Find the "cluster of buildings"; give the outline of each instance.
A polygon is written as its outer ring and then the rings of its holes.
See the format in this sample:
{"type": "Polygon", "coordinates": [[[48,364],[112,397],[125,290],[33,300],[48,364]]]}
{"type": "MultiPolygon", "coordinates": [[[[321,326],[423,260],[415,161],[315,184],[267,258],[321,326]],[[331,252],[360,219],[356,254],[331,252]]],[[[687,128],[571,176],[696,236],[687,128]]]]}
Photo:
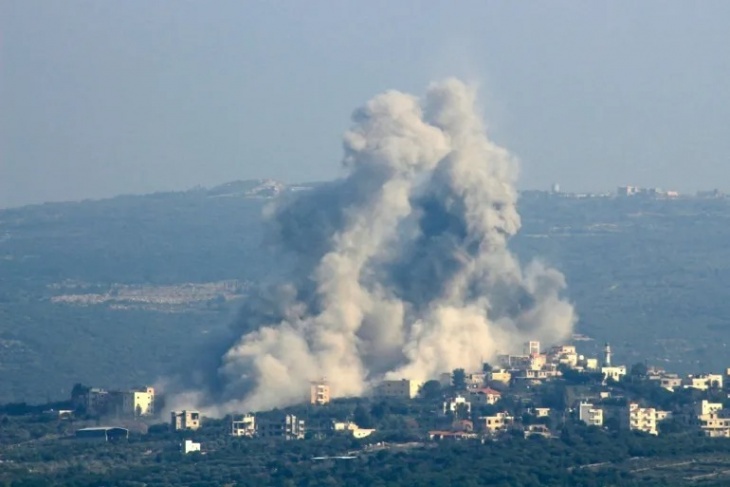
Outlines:
{"type": "Polygon", "coordinates": [[[616,194],[621,197],[642,196],[652,198],[675,198],[679,197],[679,193],[676,191],[666,191],[659,188],[646,188],[634,186],[619,186],[617,190],[616,194]]]}
{"type": "MultiPolygon", "coordinates": [[[[250,413],[245,415],[233,416],[231,423],[231,435],[237,437],[244,437],[277,438],[287,440],[304,439],[306,431],[305,421],[292,414],[287,414],[277,419],[257,420],[256,415],[250,413]]],[[[201,412],[194,410],[171,411],[170,426],[173,431],[196,431],[202,427],[201,412]]]]}
{"type": "MultiPolygon", "coordinates": [[[[634,395],[629,397],[619,385],[628,372],[626,366],[613,364],[611,346],[606,342],[600,358],[581,355],[574,345],[558,345],[543,351],[538,340],[525,343],[521,355],[499,355],[497,368],[485,364],[482,371],[468,372],[461,370],[442,374],[438,379],[437,393],[441,393],[441,408],[433,413],[441,417],[431,422],[445,428],[428,431],[428,437],[434,439],[494,436],[517,428],[527,437],[536,436],[551,437],[550,423],[554,426],[570,417],[591,426],[604,427],[612,420],[614,427],[659,435],[661,421],[673,419],[692,425],[711,437],[730,437],[730,409],[725,409],[722,403],[704,399],[691,405],[691,409],[667,411],[639,401],[634,395]],[[574,378],[587,378],[592,386],[582,388],[580,395],[564,406],[546,407],[539,395],[539,384],[559,378],[569,379],[569,373],[574,378]],[[513,408],[516,403],[524,404],[527,409],[513,408]]],[[[356,438],[365,438],[374,433],[375,429],[358,426],[355,422],[331,420],[308,429],[305,420],[293,414],[268,413],[236,415],[230,421],[230,434],[235,437],[301,440],[308,435],[346,434],[356,438]]],[[[95,387],[78,391],[72,400],[91,414],[136,417],[152,416],[156,414],[155,390],[152,386],[124,391],[109,391],[95,387]]],[[[632,379],[639,374],[642,382],[673,392],[689,389],[706,392],[701,397],[716,398],[730,376],[730,368],[723,374],[690,375],[683,377],[660,370],[643,367],[640,373],[632,368],[632,379]]],[[[426,395],[423,382],[405,379],[383,380],[372,391],[374,398],[391,398],[409,401],[426,395]]],[[[196,431],[202,427],[202,414],[194,409],[170,412],[170,428],[175,431],[196,431]]],[[[324,406],[331,402],[332,394],[329,383],[324,379],[310,383],[309,403],[314,406],[324,406]]],[[[123,430],[117,429],[80,429],[80,437],[109,438],[123,430]]],[[[180,446],[185,453],[200,450],[200,444],[190,442],[180,446]]]]}
{"type": "MultiPolygon", "coordinates": [[[[601,358],[586,357],[578,353],[574,345],[560,345],[543,352],[538,341],[525,342],[522,355],[499,355],[500,368],[465,374],[464,390],[443,402],[442,415],[454,416],[457,420],[449,431],[431,431],[428,436],[435,438],[474,436],[478,433],[497,434],[513,427],[515,420],[512,414],[507,410],[475,418],[474,407],[489,405],[499,406],[503,395],[510,395],[509,386],[522,384],[531,386],[563,376],[569,371],[592,374],[602,380],[600,389],[579,399],[564,411],[558,411],[545,407],[531,407],[527,414],[535,421],[560,414],[563,419],[568,415],[574,415],[576,419],[588,425],[604,427],[609,420],[620,428],[658,436],[660,423],[673,418],[697,427],[709,437],[730,437],[730,409],[724,409],[722,403],[713,403],[706,400],[694,405],[694,412],[674,412],[628,400],[624,395],[611,392],[613,384],[621,381],[628,373],[627,366],[613,364],[611,346],[606,342],[601,358]],[[488,384],[501,384],[503,392],[494,389],[488,384]]],[[[660,370],[647,368],[643,380],[672,392],[682,389],[704,391],[721,390],[730,374],[730,368],[724,374],[712,374],[690,375],[683,377],[660,370]]],[[[545,424],[530,424],[522,426],[526,436],[537,434],[546,436],[545,424]]],[[[443,385],[450,385],[451,374],[444,374],[441,379],[443,385]]],[[[399,390],[390,382],[383,390],[390,391],[399,390]]],[[[407,397],[402,385],[400,397],[407,397]]]]}
{"type": "Polygon", "coordinates": [[[555,346],[543,354],[539,340],[525,343],[523,353],[519,355],[500,355],[498,358],[501,368],[489,372],[488,379],[492,381],[507,383],[513,380],[518,381],[528,381],[533,384],[561,376],[563,370],[568,369],[578,372],[590,372],[603,374],[604,381],[612,380],[617,382],[628,373],[625,365],[612,365],[612,353],[609,343],[605,344],[602,360],[578,354],[575,345],[563,345],[555,346]]]}
{"type": "Polygon", "coordinates": [[[93,387],[79,392],[71,397],[74,408],[85,410],[88,414],[100,416],[110,416],[133,417],[154,416],[156,412],[155,389],[150,386],[121,391],[93,387]]]}
{"type": "MultiPolygon", "coordinates": [[[[658,381],[661,387],[671,392],[680,389],[686,389],[690,388],[702,391],[706,391],[714,388],[719,389],[723,389],[724,377],[720,374],[705,374],[695,375],[691,374],[681,378],[679,375],[662,371],[653,371],[647,376],[651,380],[658,381]]],[[[730,375],[730,369],[726,372],[730,375]]]]}
{"type": "MultiPolygon", "coordinates": [[[[270,417],[259,420],[253,412],[244,415],[234,416],[231,422],[231,435],[236,437],[259,438],[270,438],[288,440],[304,439],[308,431],[305,421],[292,414],[272,418],[270,417]]],[[[351,421],[332,421],[327,429],[332,433],[339,433],[348,434],[354,438],[359,439],[367,437],[376,431],[375,429],[362,428],[351,421]]],[[[311,433],[322,433],[321,428],[314,428],[311,433]]]]}
{"type": "Polygon", "coordinates": [[[620,427],[624,429],[635,431],[641,431],[650,434],[655,435],[659,434],[658,424],[662,421],[672,417],[672,413],[668,411],[664,411],[651,407],[641,407],[637,402],[631,402],[622,407],[597,405],[592,402],[586,401],[581,401],[578,407],[578,419],[586,424],[590,426],[603,427],[605,419],[612,418],[617,420],[620,427]]]}

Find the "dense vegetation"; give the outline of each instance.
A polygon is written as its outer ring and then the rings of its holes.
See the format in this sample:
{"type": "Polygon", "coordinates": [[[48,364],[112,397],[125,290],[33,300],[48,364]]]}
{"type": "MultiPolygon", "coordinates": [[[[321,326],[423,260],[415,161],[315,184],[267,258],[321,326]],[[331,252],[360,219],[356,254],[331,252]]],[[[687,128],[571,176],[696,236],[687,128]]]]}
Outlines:
{"type": "MultiPolygon", "coordinates": [[[[0,211],[0,385],[0,401],[41,401],[67,397],[66,386],[77,381],[114,388],[154,382],[167,371],[178,369],[207,344],[206,338],[227,327],[238,303],[205,305],[174,313],[145,309],[116,309],[104,304],[82,306],[50,302],[50,298],[63,291],[50,286],[70,280],[83,282],[103,292],[115,283],[156,285],[236,279],[257,283],[271,278],[284,267],[271,248],[261,217],[267,199],[244,196],[246,183],[217,190],[121,197],[108,200],[42,205],[0,211]]],[[[617,361],[629,364],[645,360],[679,372],[724,370],[726,363],[730,308],[724,292],[730,283],[730,200],[572,199],[527,194],[519,202],[524,227],[512,246],[524,260],[539,256],[565,272],[569,286],[568,294],[577,306],[581,319],[577,331],[595,338],[595,343],[581,343],[581,349],[592,355],[604,340],[612,341],[617,361]]]]}
{"type": "MultiPolygon", "coordinates": [[[[14,447],[1,449],[0,483],[11,486],[65,485],[72,486],[257,486],[261,485],[294,486],[350,485],[357,486],[444,486],[453,485],[476,486],[625,486],[726,485],[727,478],[717,474],[718,468],[727,468],[730,440],[709,439],[691,435],[667,435],[659,438],[627,433],[606,433],[595,428],[567,425],[556,439],[523,439],[517,436],[494,442],[471,441],[427,443],[413,442],[366,446],[364,442],[343,437],[318,440],[279,442],[231,438],[213,429],[206,435],[197,435],[207,451],[184,456],[179,452],[178,445],[184,435],[152,431],[146,435],[133,435],[128,442],[107,444],[64,439],[30,440],[14,447]],[[350,459],[331,458],[345,455],[350,459]]],[[[3,428],[16,419],[4,418],[3,428]]],[[[45,428],[59,427],[50,421],[45,428]]]]}
{"type": "Polygon", "coordinates": [[[730,475],[730,438],[705,438],[691,421],[692,405],[702,398],[727,402],[727,390],[716,388],[707,391],[685,390],[670,394],[647,376],[645,366],[637,363],[623,380],[603,385],[596,374],[569,374],[542,385],[513,384],[495,405],[474,405],[473,409],[441,414],[442,402],[465,387],[459,369],[453,371],[454,386],[442,386],[435,380],[423,386],[423,397],[412,400],[370,397],[338,399],[324,406],[301,404],[282,409],[257,413],[257,422],[293,414],[307,422],[306,439],[289,441],[230,437],[230,416],[219,420],[204,418],[202,430],[175,432],[166,424],[146,424],[137,419],[110,416],[103,418],[88,415],[79,405],[71,416],[60,416],[53,411],[75,408],[70,402],[40,405],[0,404],[0,485],[145,486],[187,485],[192,486],[316,486],[325,485],[384,486],[416,485],[555,486],[628,486],[727,485],[730,475]],[[660,422],[660,437],[622,431],[616,413],[630,401],[650,402],[675,413],[675,419],[660,422]],[[516,421],[498,435],[476,436],[472,439],[429,441],[429,431],[457,430],[470,417],[476,425],[480,416],[507,410],[516,421]],[[600,391],[610,393],[600,404],[608,418],[603,429],[584,426],[567,406],[581,397],[596,397],[600,391]],[[72,439],[76,429],[104,424],[130,427],[130,440],[108,443],[72,439]],[[377,430],[370,436],[360,440],[332,429],[333,421],[354,421],[357,425],[377,430]],[[524,438],[524,429],[537,423],[550,427],[552,438],[524,438]],[[179,446],[186,438],[202,443],[202,453],[181,454],[179,446]],[[532,408],[537,405],[555,408],[549,417],[536,417],[532,408]]]}

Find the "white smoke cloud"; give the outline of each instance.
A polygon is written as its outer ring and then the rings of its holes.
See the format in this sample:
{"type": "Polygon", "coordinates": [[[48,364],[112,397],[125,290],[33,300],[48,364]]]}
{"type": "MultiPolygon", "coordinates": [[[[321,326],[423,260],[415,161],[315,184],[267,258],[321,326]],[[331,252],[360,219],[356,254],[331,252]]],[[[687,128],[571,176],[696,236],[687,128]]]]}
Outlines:
{"type": "Polygon", "coordinates": [[[336,396],[360,395],[382,377],[426,380],[458,367],[475,369],[498,353],[516,350],[527,338],[556,342],[569,336],[576,318],[572,306],[560,296],[566,284],[561,273],[536,262],[523,269],[506,245],[521,226],[516,204],[517,163],[508,152],[492,143],[476,110],[474,90],[454,78],[430,86],[423,99],[393,91],[377,96],[353,114],[353,127],[344,136],[344,166],[350,171],[347,177],[302,194],[274,209],[273,216],[283,247],[297,254],[299,265],[291,281],[249,303],[237,324],[242,331],[222,358],[216,373],[218,384],[215,393],[187,397],[206,397],[217,413],[265,409],[299,402],[307,396],[309,382],[326,376],[336,396]]]}

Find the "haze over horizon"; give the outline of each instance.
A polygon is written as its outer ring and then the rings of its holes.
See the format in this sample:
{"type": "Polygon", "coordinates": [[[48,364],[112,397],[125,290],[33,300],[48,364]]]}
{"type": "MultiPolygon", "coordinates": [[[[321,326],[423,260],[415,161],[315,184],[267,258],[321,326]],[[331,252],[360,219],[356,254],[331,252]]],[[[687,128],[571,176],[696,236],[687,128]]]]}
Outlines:
{"type": "Polygon", "coordinates": [[[431,81],[454,75],[478,84],[491,139],[510,148],[521,160],[520,188],[547,188],[556,181],[567,191],[606,191],[624,183],[690,191],[715,188],[728,189],[730,142],[723,132],[730,121],[730,62],[725,53],[730,4],[718,1],[692,5],[677,1],[590,3],[461,2],[457,9],[450,2],[366,2],[248,3],[225,1],[204,4],[132,1],[113,3],[78,1],[55,3],[10,0],[0,6],[0,208],[47,201],[72,200],[216,185],[230,180],[272,178],[289,183],[332,179],[343,174],[335,169],[342,153],[338,143],[350,124],[351,109],[382,90],[418,91],[431,81]]]}

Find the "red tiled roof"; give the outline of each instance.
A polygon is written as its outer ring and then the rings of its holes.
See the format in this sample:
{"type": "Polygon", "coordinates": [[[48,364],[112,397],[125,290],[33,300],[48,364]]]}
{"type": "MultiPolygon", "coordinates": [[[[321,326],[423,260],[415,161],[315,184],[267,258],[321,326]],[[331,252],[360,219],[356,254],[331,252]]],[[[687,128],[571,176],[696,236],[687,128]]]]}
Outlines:
{"type": "Polygon", "coordinates": [[[501,393],[498,391],[488,387],[484,388],[476,389],[472,392],[477,393],[482,393],[486,395],[494,395],[501,396],[501,393]]]}

